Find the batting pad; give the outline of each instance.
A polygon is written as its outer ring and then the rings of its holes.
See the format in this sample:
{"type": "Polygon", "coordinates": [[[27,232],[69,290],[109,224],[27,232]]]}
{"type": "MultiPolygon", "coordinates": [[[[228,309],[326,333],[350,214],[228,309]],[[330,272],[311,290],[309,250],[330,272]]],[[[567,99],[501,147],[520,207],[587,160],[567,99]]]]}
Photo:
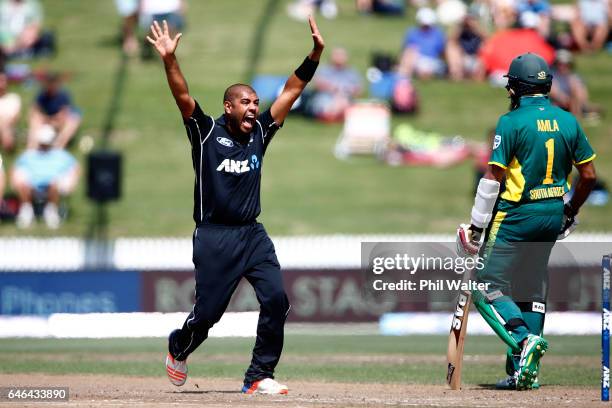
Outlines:
{"type": "Polygon", "coordinates": [[[476,308],[487,323],[500,338],[505,343],[516,353],[520,353],[521,348],[514,338],[510,334],[505,327],[506,322],[503,319],[495,309],[492,304],[487,301],[480,292],[473,293],[473,302],[476,308]]]}

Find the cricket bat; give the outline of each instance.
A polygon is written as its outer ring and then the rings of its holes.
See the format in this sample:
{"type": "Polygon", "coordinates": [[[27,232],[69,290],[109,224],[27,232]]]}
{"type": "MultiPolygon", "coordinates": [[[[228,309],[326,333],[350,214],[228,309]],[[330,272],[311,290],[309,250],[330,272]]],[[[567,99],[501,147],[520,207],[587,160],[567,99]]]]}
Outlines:
{"type": "MultiPolygon", "coordinates": [[[[450,330],[447,354],[448,369],[446,381],[452,390],[459,390],[461,387],[461,376],[464,348],[466,334],[467,330],[468,316],[471,299],[471,291],[467,290],[461,290],[456,303],[450,330]]],[[[461,283],[468,282],[471,275],[471,270],[465,272],[461,283]]]]}

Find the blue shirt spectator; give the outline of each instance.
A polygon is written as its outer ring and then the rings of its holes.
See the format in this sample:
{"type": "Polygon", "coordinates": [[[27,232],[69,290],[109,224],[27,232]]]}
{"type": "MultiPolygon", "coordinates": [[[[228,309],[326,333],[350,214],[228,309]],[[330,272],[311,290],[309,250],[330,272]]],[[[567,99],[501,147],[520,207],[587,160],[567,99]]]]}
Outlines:
{"type": "Polygon", "coordinates": [[[416,48],[420,55],[438,59],[444,52],[446,41],[446,37],[443,31],[436,26],[425,26],[423,27],[415,27],[408,30],[405,36],[402,49],[405,49],[409,47],[416,48]]]}
{"type": "Polygon", "coordinates": [[[444,54],[446,46],[446,37],[442,29],[437,26],[437,17],[435,12],[431,8],[425,7],[418,10],[416,14],[417,27],[409,29],[406,33],[403,40],[401,61],[398,70],[399,74],[409,76],[416,75],[421,78],[430,78],[434,76],[443,76],[446,70],[446,66],[444,60],[444,54]]]}
{"type": "Polygon", "coordinates": [[[72,107],[72,103],[70,95],[67,90],[60,89],[55,93],[51,93],[43,91],[37,96],[36,101],[37,105],[43,113],[50,116],[55,115],[60,112],[63,108],[68,107],[72,107]]]}
{"type": "Polygon", "coordinates": [[[33,201],[35,197],[46,200],[42,215],[48,227],[52,229],[59,228],[61,221],[59,210],[60,200],[74,191],[79,177],[79,167],[75,158],[70,153],[52,146],[58,132],[50,125],[43,124],[37,130],[36,136],[38,145],[37,149],[30,149],[21,154],[15,162],[11,180],[14,189],[19,197],[20,205],[15,224],[20,228],[28,228],[36,218],[34,212],[33,201]]]}
{"type": "Polygon", "coordinates": [[[32,187],[40,191],[45,190],[50,184],[73,170],[77,163],[76,159],[69,153],[62,149],[52,149],[48,150],[27,150],[19,156],[15,164],[15,168],[22,172],[26,176],[32,187]]]}
{"type": "Polygon", "coordinates": [[[81,122],[81,111],[74,105],[69,92],[62,87],[62,76],[58,73],[54,72],[46,75],[42,83],[42,88],[37,96],[33,107],[30,112],[29,125],[28,148],[32,149],[37,147],[36,134],[42,125],[47,124],[52,126],[59,133],[54,143],[54,147],[61,148],[65,148],[77,132],[81,122]]]}
{"type": "Polygon", "coordinates": [[[520,0],[517,4],[516,8],[519,15],[527,11],[533,12],[537,14],[543,14],[547,15],[550,14],[551,10],[550,4],[545,0],[520,0]]]}

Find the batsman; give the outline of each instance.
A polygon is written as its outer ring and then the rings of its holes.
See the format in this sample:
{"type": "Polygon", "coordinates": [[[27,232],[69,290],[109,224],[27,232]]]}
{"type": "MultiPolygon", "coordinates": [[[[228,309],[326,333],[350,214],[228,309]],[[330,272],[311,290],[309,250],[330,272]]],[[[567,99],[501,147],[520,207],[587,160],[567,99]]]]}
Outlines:
{"type": "Polygon", "coordinates": [[[523,390],[539,388],[538,377],[540,360],[548,348],[548,343],[543,336],[548,282],[547,264],[555,241],[566,237],[577,226],[576,215],[592,189],[596,179],[594,160],[595,154],[577,120],[572,114],[552,105],[548,96],[553,81],[546,61],[536,54],[528,53],[516,57],[509,66],[507,89],[511,103],[509,112],[500,117],[496,129],[488,170],[479,183],[469,225],[461,224],[457,231],[457,248],[460,255],[467,256],[478,254],[483,258],[484,267],[475,271],[477,282],[489,283],[487,291],[472,292],[474,305],[494,331],[508,347],[506,369],[509,376],[497,383],[497,388],[523,390]],[[569,200],[570,183],[569,178],[573,165],[580,176],[569,200]]]}

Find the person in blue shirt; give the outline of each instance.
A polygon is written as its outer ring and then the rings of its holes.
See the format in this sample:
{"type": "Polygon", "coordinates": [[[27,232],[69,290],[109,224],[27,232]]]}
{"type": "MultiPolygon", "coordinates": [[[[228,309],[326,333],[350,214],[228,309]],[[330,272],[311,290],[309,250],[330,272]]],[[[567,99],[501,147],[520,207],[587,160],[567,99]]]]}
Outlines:
{"type": "Polygon", "coordinates": [[[519,22],[523,21],[525,13],[532,13],[538,16],[538,21],[537,30],[543,37],[547,38],[550,34],[551,16],[551,8],[548,0],[519,0],[516,4],[516,11],[518,16],[519,22]]]}
{"type": "Polygon", "coordinates": [[[399,70],[400,74],[410,76],[415,75],[421,78],[430,78],[434,76],[441,76],[445,74],[446,67],[443,59],[446,45],[446,37],[443,31],[436,25],[437,19],[435,12],[429,8],[420,8],[416,15],[418,26],[410,29],[406,32],[403,42],[402,49],[402,53],[399,70]]]}
{"type": "Polygon", "coordinates": [[[43,124],[51,125],[57,132],[58,134],[54,142],[54,147],[64,149],[76,133],[81,123],[81,116],[80,111],[76,108],[68,91],[62,87],[62,77],[57,73],[51,73],[44,80],[42,89],[36,98],[30,114],[29,123],[30,132],[28,138],[28,148],[35,149],[38,145],[36,135],[43,124]]]}
{"type": "Polygon", "coordinates": [[[20,206],[17,218],[17,227],[22,228],[29,228],[33,222],[35,217],[32,201],[36,195],[46,195],[47,202],[43,211],[43,218],[47,226],[51,229],[58,229],[61,220],[58,211],[58,205],[62,196],[66,196],[74,191],[79,177],[79,167],[75,158],[65,150],[53,147],[53,143],[57,134],[51,125],[42,125],[36,135],[38,147],[34,149],[28,149],[18,157],[11,175],[12,186],[19,196],[20,206]]]}

